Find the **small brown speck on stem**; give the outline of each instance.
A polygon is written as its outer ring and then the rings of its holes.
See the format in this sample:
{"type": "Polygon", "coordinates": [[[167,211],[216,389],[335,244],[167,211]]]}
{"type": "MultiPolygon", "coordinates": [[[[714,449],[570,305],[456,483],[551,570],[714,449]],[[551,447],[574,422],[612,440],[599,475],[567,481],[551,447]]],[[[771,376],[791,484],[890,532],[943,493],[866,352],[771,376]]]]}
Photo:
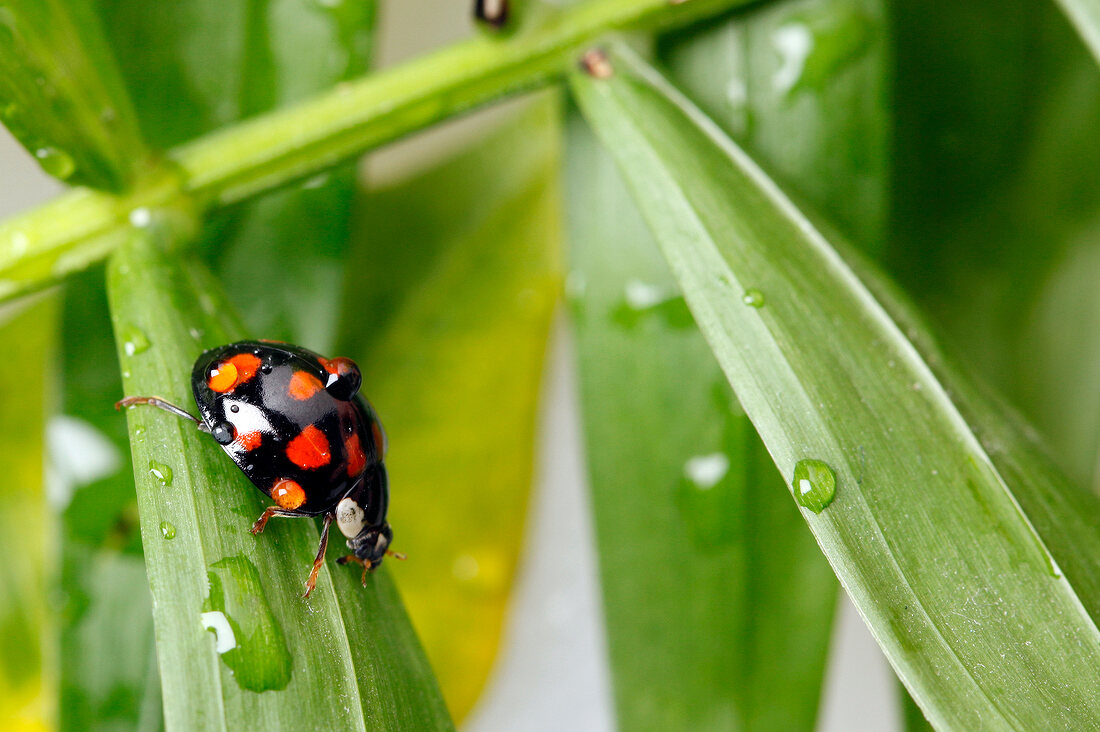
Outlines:
{"type": "Polygon", "coordinates": [[[601,49],[597,48],[593,48],[584,53],[581,60],[581,67],[591,76],[598,79],[607,79],[611,77],[613,73],[613,68],[605,52],[601,49]]]}

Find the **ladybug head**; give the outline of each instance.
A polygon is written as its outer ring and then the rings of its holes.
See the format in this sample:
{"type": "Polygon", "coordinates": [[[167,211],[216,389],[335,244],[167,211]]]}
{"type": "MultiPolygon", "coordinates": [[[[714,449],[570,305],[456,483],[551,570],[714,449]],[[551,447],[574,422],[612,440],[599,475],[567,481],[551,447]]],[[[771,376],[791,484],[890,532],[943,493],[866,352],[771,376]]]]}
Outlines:
{"type": "Polygon", "coordinates": [[[355,537],[348,540],[347,544],[357,557],[370,562],[371,569],[380,565],[387,552],[392,539],[392,531],[387,522],[379,526],[366,528],[355,537]]]}

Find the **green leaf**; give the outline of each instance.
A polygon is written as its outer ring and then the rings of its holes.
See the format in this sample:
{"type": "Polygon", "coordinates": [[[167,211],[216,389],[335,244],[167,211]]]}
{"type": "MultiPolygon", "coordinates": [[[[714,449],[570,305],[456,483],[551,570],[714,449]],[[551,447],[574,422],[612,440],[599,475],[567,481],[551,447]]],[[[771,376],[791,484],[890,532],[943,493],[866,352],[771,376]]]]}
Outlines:
{"type": "Polygon", "coordinates": [[[888,96],[889,42],[883,0],[787,0],[741,12],[723,21],[662,40],[658,55],[668,67],[670,78],[768,171],[869,251],[882,251],[886,230],[889,167],[890,101],[888,96]]]}
{"type": "Polygon", "coordinates": [[[120,80],[119,73],[88,0],[12,0],[0,8],[0,119],[49,174],[71,183],[118,191],[127,187],[146,154],[133,110],[120,80]]]}
{"type": "MultiPolygon", "coordinates": [[[[306,601],[300,595],[319,534],[313,521],[274,521],[260,537],[248,534],[248,527],[264,508],[262,496],[213,441],[186,422],[157,410],[137,408],[128,413],[143,544],[152,594],[166,727],[184,729],[238,728],[243,726],[354,729],[449,729],[451,725],[434,680],[387,571],[377,572],[360,588],[358,573],[328,563],[322,568],[315,593],[306,601]],[[204,616],[226,642],[227,624],[236,645],[218,655],[215,636],[204,628],[204,616]]],[[[137,233],[108,263],[108,291],[125,387],[128,394],[155,394],[181,405],[190,405],[190,366],[203,349],[238,339],[244,334],[211,276],[197,264],[179,261],[161,251],[169,237],[155,224],[137,233]]]]}
{"type": "Polygon", "coordinates": [[[99,267],[71,279],[64,292],[59,365],[62,389],[60,411],[50,424],[55,443],[51,458],[62,527],[60,584],[63,601],[60,614],[61,694],[59,727],[68,730],[90,730],[121,726],[154,730],[162,725],[150,596],[141,549],[133,474],[125,460],[129,450],[126,426],[111,403],[122,391],[105,292],[103,270],[99,267]]]}
{"type": "Polygon", "coordinates": [[[571,258],[569,282],[580,363],[582,405],[618,722],[624,730],[710,729],[793,730],[814,728],[837,586],[812,537],[784,493],[783,483],[695,324],[612,161],[575,117],[567,135],[571,258]]]}
{"type": "Polygon", "coordinates": [[[1100,62],[1100,3],[1096,0],[1058,0],[1058,4],[1073,24],[1091,53],[1100,62]]]}
{"type": "MultiPolygon", "coordinates": [[[[144,1],[100,2],[99,11],[119,53],[121,64],[150,139],[162,147],[177,145],[220,126],[294,103],[365,71],[370,57],[375,4],[372,0],[328,4],[314,0],[256,0],[229,6],[218,0],[193,0],[172,3],[152,14],[144,1]]],[[[235,284],[228,293],[254,331],[268,338],[297,342],[325,353],[331,349],[336,319],[330,316],[339,303],[342,266],[349,236],[349,216],[356,183],[354,167],[346,167],[219,213],[204,231],[204,252],[219,275],[235,284]]]]}
{"type": "Polygon", "coordinates": [[[985,448],[910,342],[820,234],[739,149],[710,122],[642,63],[620,50],[611,61],[616,73],[606,81],[575,74],[572,85],[585,113],[620,164],[704,334],[782,473],[789,477],[800,459],[824,460],[836,474],[836,498],[820,515],[802,512],[822,548],[896,670],[934,725],[943,728],[1086,728],[1100,721],[1100,636],[1094,618],[1100,609],[1093,532],[1081,528],[1100,521],[1097,499],[1060,483],[1033,451],[1013,452],[1026,439],[996,440],[1016,434],[1014,424],[989,412],[991,448],[985,448]],[[740,301],[745,288],[756,288],[766,297],[763,309],[747,307],[740,301]]]}
{"type": "Polygon", "coordinates": [[[557,96],[542,96],[508,118],[474,145],[442,164],[365,196],[360,230],[348,266],[343,331],[348,335],[339,352],[355,357],[362,369],[364,389],[381,416],[390,440],[391,518],[399,547],[410,559],[398,568],[402,591],[455,717],[462,718],[476,701],[495,658],[520,548],[532,473],[539,386],[550,320],[559,290],[559,106],[557,96]]]}
{"type": "Polygon", "coordinates": [[[51,299],[1,314],[0,337],[6,345],[6,355],[0,364],[0,384],[4,384],[4,396],[0,403],[0,431],[4,436],[4,480],[0,486],[0,549],[7,558],[0,568],[0,664],[0,728],[18,730],[45,729],[55,714],[56,673],[46,652],[53,629],[49,608],[48,579],[54,556],[46,528],[49,524],[43,472],[43,443],[50,370],[55,348],[56,299],[51,299]]]}
{"type": "Polygon", "coordinates": [[[1093,174],[1100,161],[1100,141],[1093,131],[1100,123],[1100,82],[1095,61],[1078,42],[1066,20],[1050,3],[1007,4],[994,2],[974,3],[899,3],[896,29],[898,52],[898,172],[894,186],[897,202],[891,270],[941,328],[966,365],[1008,395],[1040,430],[1064,470],[1078,483],[1095,485],[1100,434],[1100,352],[1090,326],[1100,306],[1090,272],[1100,254],[1100,180],[1093,174]],[[997,67],[998,74],[957,74],[954,70],[980,66],[997,67]]]}

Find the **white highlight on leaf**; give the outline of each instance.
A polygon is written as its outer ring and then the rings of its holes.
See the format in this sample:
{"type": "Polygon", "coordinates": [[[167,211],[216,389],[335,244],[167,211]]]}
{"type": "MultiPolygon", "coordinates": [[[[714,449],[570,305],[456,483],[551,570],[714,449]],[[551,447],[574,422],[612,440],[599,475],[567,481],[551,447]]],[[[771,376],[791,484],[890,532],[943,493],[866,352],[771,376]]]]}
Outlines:
{"type": "Polygon", "coordinates": [[[52,506],[59,511],[68,506],[75,490],[98,480],[111,476],[122,467],[122,458],[118,450],[107,437],[88,422],[68,415],[57,415],[49,420],[46,430],[46,443],[49,459],[48,463],[47,496],[52,506]]]}
{"type": "Polygon", "coordinates": [[[219,654],[223,654],[237,647],[235,636],[228,619],[222,611],[210,611],[201,613],[200,617],[203,627],[214,632],[215,636],[215,651],[219,654]]]}
{"type": "Polygon", "coordinates": [[[624,291],[625,299],[628,306],[635,310],[642,310],[654,307],[670,299],[676,295],[666,287],[651,284],[635,279],[631,279],[626,283],[624,291]]]}
{"type": "Polygon", "coordinates": [[[811,30],[803,24],[793,23],[779,27],[772,35],[772,43],[781,55],[781,65],[773,77],[773,84],[777,92],[785,94],[793,88],[803,73],[804,65],[813,48],[814,39],[811,30]]]}
{"type": "Polygon", "coordinates": [[[687,478],[702,490],[708,490],[718,483],[728,472],[730,465],[729,457],[721,452],[711,454],[692,457],[684,464],[684,472],[687,478]]]}
{"type": "Polygon", "coordinates": [[[809,493],[813,490],[813,486],[810,480],[806,479],[801,479],[799,482],[799,489],[801,494],[805,495],[809,493]]]}

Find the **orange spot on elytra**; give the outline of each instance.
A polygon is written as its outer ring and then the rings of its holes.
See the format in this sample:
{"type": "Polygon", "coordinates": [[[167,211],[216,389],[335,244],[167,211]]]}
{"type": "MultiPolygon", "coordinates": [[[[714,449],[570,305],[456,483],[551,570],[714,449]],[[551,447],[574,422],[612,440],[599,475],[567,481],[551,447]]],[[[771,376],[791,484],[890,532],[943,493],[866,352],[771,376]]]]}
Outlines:
{"type": "Polygon", "coordinates": [[[347,457],[347,474],[351,477],[355,477],[361,474],[366,464],[366,457],[362,449],[358,433],[357,432],[345,439],[345,445],[347,457]]]}
{"type": "Polygon", "coordinates": [[[324,386],[316,376],[304,371],[296,371],[291,377],[288,389],[290,395],[295,399],[303,401],[308,399],[319,391],[323,390],[324,386]]]}
{"type": "Polygon", "coordinates": [[[238,373],[234,364],[227,361],[220,363],[209,372],[208,385],[211,390],[220,393],[228,392],[236,386],[238,373]]]}
{"type": "Polygon", "coordinates": [[[250,451],[260,447],[262,440],[262,433],[257,431],[250,432],[238,435],[236,439],[237,444],[241,446],[245,450],[250,451]]]}
{"type": "Polygon", "coordinates": [[[271,497],[279,507],[285,510],[294,510],[300,507],[305,501],[306,497],[305,492],[301,486],[295,481],[288,479],[280,479],[273,487],[271,493],[271,497]]]}
{"type": "Polygon", "coordinates": [[[330,444],[323,432],[313,425],[309,425],[287,445],[286,453],[291,462],[304,469],[315,469],[328,464],[331,459],[330,444]]]}
{"type": "Polygon", "coordinates": [[[254,377],[261,364],[260,358],[250,353],[239,353],[217,364],[208,374],[208,386],[214,391],[220,393],[229,392],[239,385],[248,381],[254,377]]]}
{"type": "Polygon", "coordinates": [[[374,420],[371,424],[372,438],[374,442],[376,453],[379,459],[384,458],[388,445],[385,433],[380,423],[374,420]]]}

